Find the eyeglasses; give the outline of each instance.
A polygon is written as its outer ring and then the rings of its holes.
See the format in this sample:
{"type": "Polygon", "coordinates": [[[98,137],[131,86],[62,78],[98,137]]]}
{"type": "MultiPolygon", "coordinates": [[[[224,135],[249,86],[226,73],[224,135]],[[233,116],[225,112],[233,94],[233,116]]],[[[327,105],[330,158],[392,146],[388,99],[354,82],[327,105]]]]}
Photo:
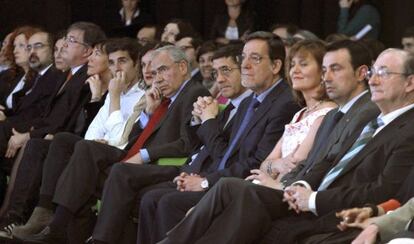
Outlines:
{"type": "Polygon", "coordinates": [[[246,57],[243,53],[242,55],[238,56],[237,59],[238,62],[241,63],[247,58],[247,60],[248,60],[253,63],[257,65],[257,64],[261,63],[262,59],[267,58],[269,58],[269,56],[261,56],[257,54],[252,54],[246,57]]]}
{"type": "Polygon", "coordinates": [[[46,44],[40,43],[36,43],[32,45],[28,44],[30,45],[27,45],[26,49],[29,53],[32,50],[36,51],[41,49],[47,46],[46,44]]]}
{"type": "Polygon", "coordinates": [[[366,78],[369,79],[370,79],[375,75],[382,79],[387,79],[392,75],[400,75],[407,76],[412,75],[407,73],[393,72],[389,71],[386,67],[382,67],[378,68],[374,67],[370,67],[372,68],[366,73],[366,78]]]}
{"type": "Polygon", "coordinates": [[[225,77],[229,77],[232,71],[234,70],[241,69],[238,67],[234,67],[232,68],[227,66],[223,66],[219,68],[218,67],[218,71],[217,69],[213,69],[211,73],[211,76],[213,80],[217,80],[218,76],[219,71],[221,75],[225,77]]]}
{"type": "Polygon", "coordinates": [[[178,63],[180,62],[175,62],[172,64],[168,66],[166,65],[162,65],[155,70],[151,71],[150,73],[153,77],[157,77],[157,75],[163,76],[167,73],[166,72],[170,70],[173,65],[174,64],[178,63]]]}
{"type": "Polygon", "coordinates": [[[89,47],[90,45],[86,43],[78,41],[73,37],[71,36],[69,37],[64,37],[64,41],[67,43],[74,44],[78,44],[82,45],[86,47],[89,47]]]}
{"type": "Polygon", "coordinates": [[[178,48],[182,49],[181,50],[185,52],[186,50],[190,49],[194,49],[194,47],[192,46],[182,46],[178,48]]]}

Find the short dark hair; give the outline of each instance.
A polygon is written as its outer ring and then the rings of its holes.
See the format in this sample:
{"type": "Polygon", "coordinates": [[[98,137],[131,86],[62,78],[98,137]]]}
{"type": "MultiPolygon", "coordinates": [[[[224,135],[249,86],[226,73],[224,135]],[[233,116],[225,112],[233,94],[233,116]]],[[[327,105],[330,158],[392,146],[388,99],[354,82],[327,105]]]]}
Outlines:
{"type": "Polygon", "coordinates": [[[402,38],[414,38],[414,26],[409,26],[411,27],[406,28],[402,36],[402,38]]]}
{"type": "Polygon", "coordinates": [[[358,68],[363,65],[370,66],[371,64],[372,59],[370,51],[364,44],[359,41],[347,40],[342,40],[340,41],[334,42],[328,45],[327,48],[327,52],[338,51],[336,50],[342,49],[346,49],[348,52],[350,56],[351,60],[351,64],[354,70],[358,68]]]}
{"type": "Polygon", "coordinates": [[[111,53],[118,51],[126,51],[135,64],[140,61],[138,59],[141,47],[141,46],[136,40],[131,38],[126,37],[124,38],[118,38],[110,39],[106,42],[105,47],[105,51],[108,55],[111,53]]]}
{"type": "Polygon", "coordinates": [[[250,34],[246,37],[245,43],[246,43],[252,40],[257,39],[262,40],[266,42],[268,46],[269,54],[268,52],[269,57],[272,61],[276,60],[280,60],[282,63],[282,67],[280,71],[280,75],[284,78],[284,66],[286,54],[285,51],[284,44],[280,37],[270,32],[261,31],[257,31],[250,34]]]}
{"type": "Polygon", "coordinates": [[[195,36],[195,32],[194,29],[190,23],[182,19],[181,19],[175,18],[177,19],[173,19],[168,22],[167,23],[167,24],[172,23],[178,24],[177,25],[179,32],[176,37],[176,40],[179,40],[185,37],[190,37],[195,36]]]}
{"type": "Polygon", "coordinates": [[[68,32],[72,30],[79,30],[83,31],[84,35],[83,38],[83,42],[87,44],[92,47],[97,43],[101,42],[105,40],[106,40],[106,35],[99,25],[89,22],[84,22],[80,21],[82,22],[76,22],[71,25],[68,29],[68,32]]]}
{"type": "Polygon", "coordinates": [[[223,58],[223,57],[227,58],[231,58],[238,66],[240,66],[240,62],[239,58],[242,52],[243,46],[243,44],[231,44],[224,46],[216,50],[213,55],[212,58],[213,62],[216,59],[223,58]]]}
{"type": "Polygon", "coordinates": [[[275,29],[280,28],[286,28],[287,33],[292,37],[299,29],[296,25],[292,24],[288,24],[278,23],[277,24],[273,24],[270,29],[270,32],[273,32],[275,29]]]}
{"type": "Polygon", "coordinates": [[[216,44],[212,41],[208,41],[203,43],[199,46],[199,47],[197,51],[197,55],[196,57],[197,61],[199,60],[202,55],[207,53],[216,51],[217,49],[217,48],[216,44]]]}

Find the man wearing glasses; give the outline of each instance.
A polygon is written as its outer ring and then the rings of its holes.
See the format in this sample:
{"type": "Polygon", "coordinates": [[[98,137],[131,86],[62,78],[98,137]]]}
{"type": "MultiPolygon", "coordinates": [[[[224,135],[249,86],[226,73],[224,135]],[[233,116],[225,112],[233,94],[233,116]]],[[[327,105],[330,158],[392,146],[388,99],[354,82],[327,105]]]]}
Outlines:
{"type": "MultiPolygon", "coordinates": [[[[201,166],[210,168],[176,177],[174,184],[167,182],[142,190],[140,194],[144,194],[141,201],[139,218],[138,243],[155,243],[165,237],[166,233],[184,217],[187,211],[197,203],[220,178],[227,177],[235,177],[242,178],[247,177],[251,169],[258,168],[260,164],[269,154],[283,133],[284,127],[291,119],[293,115],[299,108],[292,98],[290,89],[283,80],[284,75],[283,68],[285,53],[282,41],[276,36],[267,32],[255,32],[248,36],[241,57],[241,84],[246,88],[253,90],[253,94],[243,101],[235,115],[232,130],[229,138],[213,133],[216,129],[214,119],[208,116],[204,117],[202,112],[209,107],[202,102],[198,104],[201,108],[202,125],[199,130],[198,134],[205,143],[209,150],[214,150],[218,155],[211,163],[201,166]]],[[[240,71],[234,66],[214,67],[220,78],[223,74],[230,75],[240,71]]],[[[208,104],[210,100],[204,100],[208,104]]]]}
{"type": "Polygon", "coordinates": [[[197,51],[202,42],[203,41],[195,36],[187,36],[178,40],[175,44],[175,46],[179,47],[186,55],[188,60],[189,60],[191,71],[191,82],[200,82],[201,84],[202,79],[202,75],[201,75],[197,58],[197,51]]]}

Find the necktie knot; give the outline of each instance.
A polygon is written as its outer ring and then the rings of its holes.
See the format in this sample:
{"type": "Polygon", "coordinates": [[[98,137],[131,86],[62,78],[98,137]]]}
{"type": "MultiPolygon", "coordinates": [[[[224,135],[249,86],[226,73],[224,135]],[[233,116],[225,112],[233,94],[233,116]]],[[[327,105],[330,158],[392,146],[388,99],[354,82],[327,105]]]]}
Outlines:
{"type": "Polygon", "coordinates": [[[257,98],[253,98],[251,102],[251,106],[254,110],[255,109],[260,105],[260,101],[257,100],[257,98]]]}
{"type": "Polygon", "coordinates": [[[383,119],[377,118],[373,120],[372,120],[370,125],[373,130],[375,130],[384,125],[384,122],[381,120],[383,119]]]}
{"type": "Polygon", "coordinates": [[[338,111],[334,116],[334,121],[337,122],[344,116],[344,113],[340,111],[338,111]]]}

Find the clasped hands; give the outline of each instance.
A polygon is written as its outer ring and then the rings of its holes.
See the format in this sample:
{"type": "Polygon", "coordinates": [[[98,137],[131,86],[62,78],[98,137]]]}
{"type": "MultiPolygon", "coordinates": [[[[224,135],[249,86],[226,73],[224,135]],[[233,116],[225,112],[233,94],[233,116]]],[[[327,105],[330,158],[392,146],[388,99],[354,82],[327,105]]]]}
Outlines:
{"type": "Polygon", "coordinates": [[[177,190],[182,192],[187,191],[204,191],[204,190],[201,186],[201,182],[206,178],[204,178],[197,174],[193,174],[193,173],[190,174],[183,172],[181,174],[174,178],[173,182],[177,185],[177,190]]]}
{"type": "Polygon", "coordinates": [[[204,96],[206,97],[198,97],[197,101],[193,103],[193,109],[192,114],[195,121],[200,123],[205,121],[214,118],[218,115],[219,111],[218,101],[209,96],[204,96]]]}

